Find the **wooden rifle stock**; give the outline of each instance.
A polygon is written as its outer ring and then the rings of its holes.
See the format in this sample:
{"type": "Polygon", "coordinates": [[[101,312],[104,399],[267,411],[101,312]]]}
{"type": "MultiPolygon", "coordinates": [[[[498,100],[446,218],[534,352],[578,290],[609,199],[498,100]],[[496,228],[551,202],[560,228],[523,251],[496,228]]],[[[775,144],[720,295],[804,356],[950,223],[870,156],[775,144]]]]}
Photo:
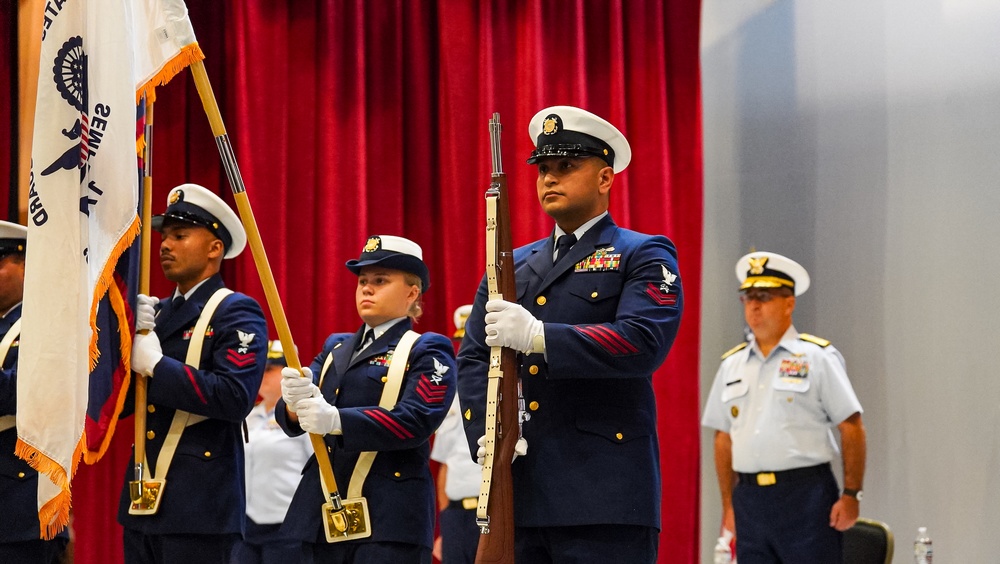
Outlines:
{"type": "MultiPolygon", "coordinates": [[[[486,521],[482,519],[481,511],[477,512],[481,531],[476,558],[476,564],[514,562],[514,527],[512,473],[511,465],[519,435],[518,410],[519,390],[517,352],[510,348],[492,347],[490,355],[490,379],[499,381],[499,386],[488,387],[487,403],[496,402],[495,425],[491,430],[488,406],[487,417],[486,442],[495,441],[492,458],[488,452],[484,470],[484,490],[487,494],[486,521]]],[[[500,298],[512,302],[517,302],[507,180],[500,159],[500,131],[499,114],[495,112],[489,123],[493,169],[490,185],[485,195],[487,202],[487,269],[486,273],[490,300],[500,298]]],[[[484,502],[484,494],[480,494],[480,508],[484,502]]]]}

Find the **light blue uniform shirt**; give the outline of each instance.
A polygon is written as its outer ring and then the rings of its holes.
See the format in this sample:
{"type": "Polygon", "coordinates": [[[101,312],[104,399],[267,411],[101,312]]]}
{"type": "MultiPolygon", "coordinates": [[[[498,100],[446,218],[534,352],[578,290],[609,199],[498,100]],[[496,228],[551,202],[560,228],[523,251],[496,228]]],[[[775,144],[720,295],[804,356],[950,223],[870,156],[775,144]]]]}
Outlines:
{"type": "Polygon", "coordinates": [[[275,524],[283,521],[293,495],[299,483],[303,467],[313,451],[308,434],[289,438],[276,423],[274,410],[268,411],[262,401],[254,407],[246,419],[249,440],[245,446],[246,513],[256,524],[275,524]]]}
{"type": "Polygon", "coordinates": [[[701,424],[727,433],[731,435],[733,470],[748,473],[784,470],[812,466],[832,461],[840,452],[831,429],[862,409],[847,376],[843,356],[831,345],[825,347],[799,339],[799,334],[792,325],[768,357],[764,357],[753,338],[745,348],[726,357],[721,364],[709,395],[701,424]]]}
{"type": "Polygon", "coordinates": [[[433,447],[430,455],[431,459],[448,466],[445,483],[445,492],[449,500],[461,500],[468,497],[475,497],[479,496],[482,480],[482,467],[472,460],[469,447],[464,430],[464,423],[460,411],[459,400],[456,396],[443,422],[437,431],[433,447]]]}

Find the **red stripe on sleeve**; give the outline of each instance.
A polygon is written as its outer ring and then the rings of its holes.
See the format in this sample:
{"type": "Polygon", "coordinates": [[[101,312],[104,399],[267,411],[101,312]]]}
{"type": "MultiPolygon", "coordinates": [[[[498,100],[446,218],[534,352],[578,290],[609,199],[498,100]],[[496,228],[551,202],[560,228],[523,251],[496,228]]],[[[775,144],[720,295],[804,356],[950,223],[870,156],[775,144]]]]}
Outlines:
{"type": "Polygon", "coordinates": [[[199,387],[194,376],[193,372],[189,366],[185,365],[184,369],[187,374],[188,378],[198,397],[203,404],[207,404],[207,401],[199,387]]]}
{"type": "Polygon", "coordinates": [[[607,326],[599,325],[597,326],[593,326],[593,329],[601,333],[606,335],[608,339],[615,341],[623,349],[625,353],[635,353],[639,350],[635,347],[620,334],[607,326]]]}
{"type": "Polygon", "coordinates": [[[399,438],[404,439],[413,438],[413,435],[387,413],[379,409],[364,410],[364,413],[380,424],[399,438]]]}

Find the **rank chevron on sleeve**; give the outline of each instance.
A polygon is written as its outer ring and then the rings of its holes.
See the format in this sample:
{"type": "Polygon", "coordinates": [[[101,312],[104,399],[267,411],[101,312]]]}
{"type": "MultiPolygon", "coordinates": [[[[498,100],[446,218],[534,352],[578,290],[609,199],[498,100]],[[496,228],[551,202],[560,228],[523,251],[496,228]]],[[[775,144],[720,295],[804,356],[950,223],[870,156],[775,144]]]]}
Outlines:
{"type": "Polygon", "coordinates": [[[431,404],[436,404],[443,403],[446,395],[447,387],[443,385],[432,383],[430,379],[425,375],[422,374],[416,388],[417,393],[423,398],[426,403],[431,404]]]}
{"type": "Polygon", "coordinates": [[[256,361],[256,355],[253,353],[241,353],[233,349],[228,349],[227,354],[227,359],[234,365],[240,368],[244,368],[248,366],[253,365],[256,361]]]}

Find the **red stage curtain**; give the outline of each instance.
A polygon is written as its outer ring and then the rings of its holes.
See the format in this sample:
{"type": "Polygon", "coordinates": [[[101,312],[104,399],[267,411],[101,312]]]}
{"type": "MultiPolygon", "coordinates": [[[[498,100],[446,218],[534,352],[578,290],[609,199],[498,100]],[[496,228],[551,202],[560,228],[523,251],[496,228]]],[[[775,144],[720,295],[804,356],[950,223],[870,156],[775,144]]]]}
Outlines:
{"type": "MultiPolygon", "coordinates": [[[[16,7],[13,0],[0,0],[0,75],[7,78],[0,86],[0,135],[9,140],[0,149],[0,182],[8,183],[9,188],[17,185],[15,173],[17,160],[12,151],[18,138],[17,94],[14,89],[17,84],[17,69],[16,65],[17,47],[17,26],[16,7]]],[[[16,190],[10,189],[0,199],[0,220],[17,222],[16,190]],[[11,206],[11,196],[13,196],[15,205],[11,206]]]]}
{"type": "MultiPolygon", "coordinates": [[[[419,330],[450,333],[453,308],[471,301],[483,272],[483,194],[489,179],[488,117],[497,110],[504,126],[503,161],[512,192],[515,246],[548,235],[553,222],[539,210],[534,188],[535,170],[523,163],[532,148],[526,122],[539,108],[559,104],[580,105],[616,123],[631,141],[634,161],[614,182],[611,212],[619,225],[645,232],[666,234],[676,242],[687,301],[680,334],[657,380],[663,479],[661,562],[698,561],[699,488],[698,359],[702,229],[701,144],[698,56],[699,2],[682,0],[492,0],[277,2],[260,0],[192,1],[188,4],[293,333],[303,361],[311,359],[328,332],[355,330],[359,323],[353,301],[355,279],[342,264],[357,255],[369,234],[401,234],[422,244],[433,278],[419,330]]],[[[167,190],[189,180],[228,192],[211,133],[187,72],[159,91],[155,114],[154,212],[162,211],[167,190]]],[[[132,435],[130,419],[120,425],[115,447],[97,467],[81,467],[74,486],[77,563],[112,562],[122,554],[114,513],[132,435]]],[[[225,267],[227,284],[265,301],[249,251],[225,267]]],[[[154,289],[160,296],[170,290],[154,265],[154,289]]]]}

